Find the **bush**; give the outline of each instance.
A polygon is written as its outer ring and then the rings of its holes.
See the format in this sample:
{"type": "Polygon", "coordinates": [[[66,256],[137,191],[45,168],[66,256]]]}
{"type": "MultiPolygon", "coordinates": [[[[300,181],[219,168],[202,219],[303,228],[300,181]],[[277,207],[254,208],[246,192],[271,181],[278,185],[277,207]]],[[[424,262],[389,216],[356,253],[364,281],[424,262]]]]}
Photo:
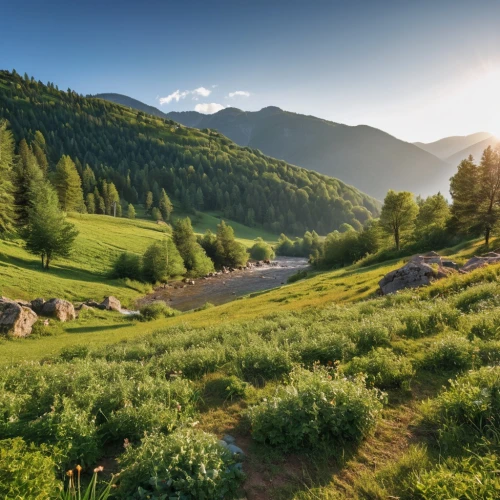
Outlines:
{"type": "Polygon", "coordinates": [[[481,311],[481,310],[495,307],[500,305],[500,296],[497,283],[487,283],[485,284],[480,284],[472,287],[458,294],[454,301],[457,308],[464,313],[475,312],[481,311]]]}
{"type": "Polygon", "coordinates": [[[38,499],[55,498],[62,485],[55,477],[55,463],[48,455],[48,451],[44,446],[38,449],[33,445],[28,446],[21,438],[0,440],[0,497],[6,499],[38,499]]]}
{"type": "Polygon", "coordinates": [[[308,278],[308,272],[305,270],[299,270],[294,274],[288,277],[287,279],[287,283],[289,284],[294,283],[300,280],[308,278]]]}
{"type": "Polygon", "coordinates": [[[249,251],[251,259],[258,261],[267,260],[273,259],[275,255],[272,247],[261,238],[257,238],[257,239],[249,251]]]}
{"type": "Polygon", "coordinates": [[[373,429],[382,406],[380,399],[382,395],[375,389],[367,389],[362,378],[351,381],[344,379],[332,379],[325,369],[318,369],[314,372],[298,369],[292,373],[291,384],[280,388],[275,396],[249,409],[247,413],[252,426],[252,436],[256,441],[268,444],[285,452],[301,449],[315,449],[323,447],[336,447],[360,441],[373,429]]]}
{"type": "Polygon", "coordinates": [[[440,431],[444,441],[451,445],[460,444],[475,437],[479,439],[484,436],[498,441],[500,430],[500,366],[494,367],[485,367],[467,374],[451,382],[450,388],[441,393],[435,401],[431,403],[428,418],[440,426],[440,431]]]}
{"type": "Polygon", "coordinates": [[[115,262],[111,274],[112,278],[127,278],[138,281],[141,280],[141,260],[140,256],[126,252],[122,252],[119,256],[115,262]]]}
{"type": "Polygon", "coordinates": [[[405,357],[396,355],[391,349],[379,348],[362,357],[356,357],[348,364],[344,370],[347,375],[356,375],[362,373],[366,375],[366,379],[369,384],[381,388],[403,387],[408,389],[410,380],[415,374],[411,361],[405,357]]]}
{"type": "Polygon", "coordinates": [[[449,335],[432,344],[422,363],[423,367],[432,371],[453,370],[462,370],[470,368],[473,362],[473,349],[472,345],[466,338],[456,335],[449,335]]]}
{"type": "Polygon", "coordinates": [[[498,473],[500,462],[497,455],[489,454],[485,456],[474,456],[458,459],[448,459],[431,470],[422,472],[415,478],[415,486],[414,497],[426,500],[473,499],[494,500],[500,498],[500,479],[498,473]]]}
{"type": "Polygon", "coordinates": [[[141,318],[145,321],[149,321],[158,319],[163,318],[169,318],[175,316],[177,313],[177,311],[169,307],[165,302],[160,301],[156,301],[152,303],[142,307],[140,310],[141,318]]]}
{"type": "Polygon", "coordinates": [[[483,340],[500,340],[500,316],[496,310],[494,311],[485,311],[477,317],[470,328],[469,338],[472,340],[475,336],[483,340]]]}
{"type": "Polygon", "coordinates": [[[352,339],[345,334],[337,333],[326,335],[316,335],[307,341],[299,343],[296,349],[300,359],[305,365],[312,366],[316,361],[323,365],[332,365],[337,361],[343,361],[351,358],[355,351],[355,345],[352,339]]]}
{"type": "Polygon", "coordinates": [[[235,497],[239,486],[244,476],[240,466],[228,449],[221,445],[215,436],[193,429],[187,430],[181,429],[168,436],[160,434],[150,434],[143,439],[141,445],[137,447],[129,446],[119,461],[124,468],[119,477],[118,495],[122,498],[182,498],[229,499],[235,497]]]}
{"type": "Polygon", "coordinates": [[[372,349],[372,348],[386,346],[390,345],[391,336],[387,328],[384,326],[373,324],[367,324],[356,329],[356,330],[353,336],[356,340],[357,346],[359,352],[366,352],[372,349]]]}

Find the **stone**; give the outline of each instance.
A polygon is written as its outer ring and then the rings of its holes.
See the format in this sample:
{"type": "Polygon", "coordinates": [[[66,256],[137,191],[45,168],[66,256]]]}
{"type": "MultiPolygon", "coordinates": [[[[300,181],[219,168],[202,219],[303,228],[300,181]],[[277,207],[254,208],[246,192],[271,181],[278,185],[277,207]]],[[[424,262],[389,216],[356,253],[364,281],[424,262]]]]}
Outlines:
{"type": "Polygon", "coordinates": [[[54,298],[44,303],[42,310],[42,314],[46,316],[53,317],[57,318],[59,321],[64,322],[75,319],[76,315],[75,310],[73,304],[68,301],[62,299],[54,298]]]}
{"type": "Polygon", "coordinates": [[[106,306],[103,304],[92,300],[88,300],[86,303],[86,305],[90,307],[99,309],[104,310],[106,309],[106,306]]]}
{"type": "Polygon", "coordinates": [[[219,444],[224,447],[227,448],[228,446],[228,444],[223,440],[219,440],[219,444]]]}
{"type": "Polygon", "coordinates": [[[0,331],[14,337],[25,337],[31,335],[33,324],[37,321],[38,317],[36,313],[29,307],[22,306],[15,302],[2,297],[0,300],[0,331]]]}
{"type": "Polygon", "coordinates": [[[234,444],[235,442],[235,438],[233,436],[226,434],[222,439],[228,444],[234,444]]]}
{"type": "Polygon", "coordinates": [[[41,314],[44,303],[45,305],[45,300],[42,298],[37,298],[31,301],[31,307],[37,314],[41,314]]]}
{"type": "Polygon", "coordinates": [[[411,261],[400,268],[389,273],[379,282],[380,290],[384,295],[396,292],[396,291],[407,288],[414,288],[422,286],[426,286],[430,284],[432,279],[436,277],[436,273],[432,267],[427,263],[411,261]]]}
{"type": "Polygon", "coordinates": [[[462,268],[462,271],[469,272],[482,267],[493,264],[500,263],[500,254],[494,252],[490,252],[484,256],[475,256],[468,260],[462,268]]]}
{"type": "Polygon", "coordinates": [[[106,310],[121,311],[121,304],[119,300],[113,296],[107,296],[109,297],[105,297],[104,301],[101,304],[106,310]]]}
{"type": "Polygon", "coordinates": [[[20,299],[15,299],[14,302],[15,302],[19,305],[25,307],[32,308],[31,303],[31,302],[20,299]]]}
{"type": "Polygon", "coordinates": [[[237,446],[233,444],[228,444],[227,447],[230,452],[234,454],[239,454],[244,456],[245,455],[242,449],[237,446]]]}

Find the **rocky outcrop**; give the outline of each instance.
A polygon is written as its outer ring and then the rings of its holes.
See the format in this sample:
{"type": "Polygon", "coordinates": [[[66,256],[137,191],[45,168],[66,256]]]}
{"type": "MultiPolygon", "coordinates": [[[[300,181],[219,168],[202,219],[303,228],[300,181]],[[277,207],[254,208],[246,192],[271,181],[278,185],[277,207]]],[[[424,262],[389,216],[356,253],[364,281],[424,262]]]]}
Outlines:
{"type": "Polygon", "coordinates": [[[484,267],[488,265],[500,263],[500,253],[494,252],[490,252],[482,256],[475,256],[468,260],[462,268],[461,271],[464,272],[469,272],[479,268],[484,267]]]}
{"type": "Polygon", "coordinates": [[[33,325],[37,321],[38,317],[36,313],[31,308],[20,305],[18,303],[2,297],[0,300],[0,332],[16,337],[25,337],[31,334],[33,325]]]}
{"type": "Polygon", "coordinates": [[[105,297],[104,301],[100,305],[105,307],[102,307],[107,310],[120,311],[121,311],[121,304],[119,300],[116,297],[112,296],[107,296],[109,297],[105,297]]]}
{"type": "Polygon", "coordinates": [[[56,318],[60,321],[63,322],[76,319],[76,313],[73,304],[65,300],[61,299],[53,298],[43,304],[41,312],[43,315],[56,318]]]}
{"type": "Polygon", "coordinates": [[[31,307],[37,314],[41,314],[42,313],[43,305],[45,304],[45,300],[42,298],[38,298],[31,301],[31,307]]]}
{"type": "Polygon", "coordinates": [[[407,288],[414,288],[429,285],[436,275],[435,270],[427,263],[411,261],[401,268],[388,273],[379,283],[380,289],[384,295],[396,292],[396,291],[407,288]]]}

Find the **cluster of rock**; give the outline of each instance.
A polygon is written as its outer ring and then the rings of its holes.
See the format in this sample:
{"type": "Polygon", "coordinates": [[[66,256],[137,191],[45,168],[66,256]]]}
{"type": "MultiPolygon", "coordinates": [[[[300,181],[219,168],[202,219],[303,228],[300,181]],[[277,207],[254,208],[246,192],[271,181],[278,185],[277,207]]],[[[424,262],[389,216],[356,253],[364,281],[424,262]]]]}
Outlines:
{"type": "Polygon", "coordinates": [[[110,296],[104,299],[101,303],[99,303],[93,300],[88,300],[77,307],[78,310],[85,309],[94,308],[102,310],[111,310],[119,312],[122,310],[120,301],[116,297],[110,296]]]}
{"type": "MultiPolygon", "coordinates": [[[[64,299],[54,298],[46,301],[42,298],[38,298],[31,301],[17,300],[12,300],[5,297],[0,297],[0,333],[7,334],[14,337],[25,337],[31,334],[33,326],[40,316],[56,319],[61,322],[70,321],[76,319],[76,311],[74,305],[70,302],[64,299]]],[[[91,307],[97,307],[101,309],[120,311],[121,307],[120,301],[114,297],[110,296],[105,298],[103,302],[99,304],[91,301],[80,305],[79,309],[83,309],[91,307]]]]}
{"type": "Polygon", "coordinates": [[[404,266],[389,273],[382,278],[379,283],[380,291],[383,295],[390,294],[406,288],[415,288],[429,285],[434,281],[445,277],[457,271],[461,273],[467,273],[475,269],[500,262],[500,253],[496,252],[490,252],[484,256],[472,258],[461,268],[454,262],[441,256],[435,252],[430,252],[423,255],[415,256],[404,266]]]}

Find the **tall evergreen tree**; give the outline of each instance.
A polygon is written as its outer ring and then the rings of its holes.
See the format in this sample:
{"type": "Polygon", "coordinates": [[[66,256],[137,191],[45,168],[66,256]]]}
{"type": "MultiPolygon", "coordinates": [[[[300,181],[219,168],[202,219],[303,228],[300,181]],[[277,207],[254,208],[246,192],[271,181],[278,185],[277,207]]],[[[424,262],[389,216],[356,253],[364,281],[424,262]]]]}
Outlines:
{"type": "Polygon", "coordinates": [[[69,156],[63,155],[57,164],[54,176],[54,184],[58,195],[61,208],[67,212],[72,211],[83,212],[85,208],[81,183],[81,179],[76,168],[75,164],[69,156]]]}
{"type": "Polygon", "coordinates": [[[153,207],[153,193],[150,191],[148,191],[146,196],[145,203],[145,208],[148,213],[150,213],[150,212],[153,207]]]}
{"type": "Polygon", "coordinates": [[[64,214],[60,208],[56,191],[47,181],[45,179],[32,190],[32,202],[28,212],[28,222],[21,232],[26,242],[26,249],[31,253],[41,257],[42,266],[48,269],[52,260],[57,257],[69,257],[74,241],[78,234],[75,226],[67,221],[64,214]]]}
{"type": "Polygon", "coordinates": [[[173,206],[169,198],[164,189],[162,189],[161,192],[159,202],[159,209],[162,215],[163,219],[163,220],[167,221],[170,220],[170,217],[173,210],[173,206]]]}
{"type": "Polygon", "coordinates": [[[11,132],[7,127],[7,123],[4,121],[0,123],[0,234],[11,231],[13,227],[15,217],[14,208],[14,190],[12,182],[12,169],[14,162],[15,155],[14,140],[11,132]]]}

